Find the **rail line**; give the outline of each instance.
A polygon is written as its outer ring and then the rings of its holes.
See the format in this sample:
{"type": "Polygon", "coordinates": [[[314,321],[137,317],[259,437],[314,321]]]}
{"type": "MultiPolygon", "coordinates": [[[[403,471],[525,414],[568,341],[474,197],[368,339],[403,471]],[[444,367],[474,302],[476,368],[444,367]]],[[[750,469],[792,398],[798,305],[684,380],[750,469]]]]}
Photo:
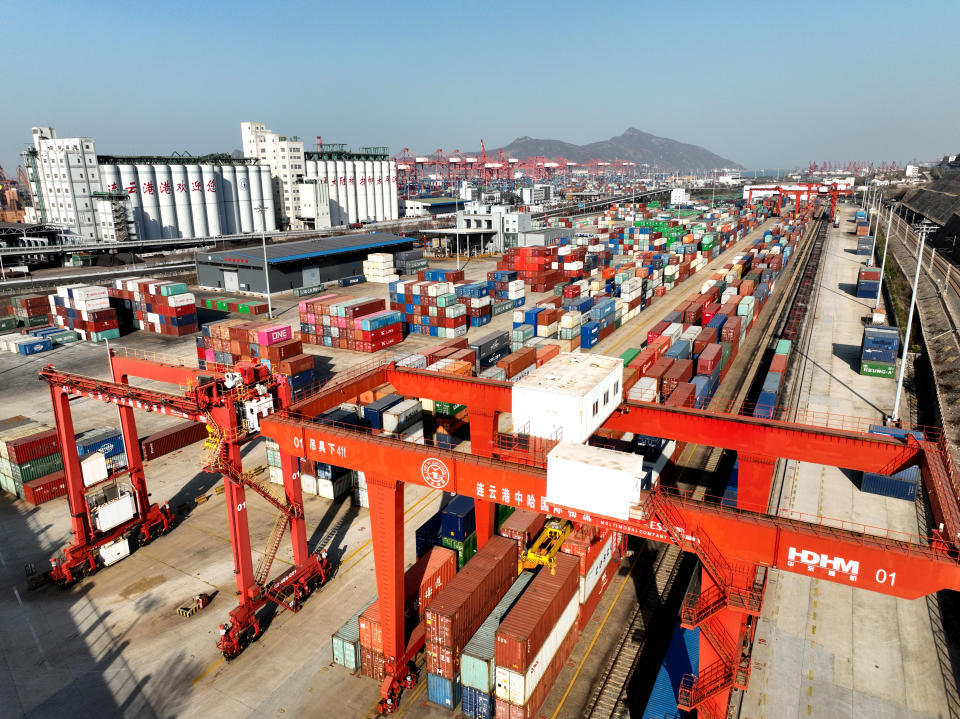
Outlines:
{"type": "Polygon", "coordinates": [[[626,702],[627,690],[647,642],[647,630],[659,616],[664,603],[672,590],[683,559],[683,552],[674,545],[664,545],[655,562],[651,580],[646,586],[634,612],[620,636],[614,655],[609,661],[585,708],[583,716],[593,719],[627,716],[629,711],[626,702]]]}

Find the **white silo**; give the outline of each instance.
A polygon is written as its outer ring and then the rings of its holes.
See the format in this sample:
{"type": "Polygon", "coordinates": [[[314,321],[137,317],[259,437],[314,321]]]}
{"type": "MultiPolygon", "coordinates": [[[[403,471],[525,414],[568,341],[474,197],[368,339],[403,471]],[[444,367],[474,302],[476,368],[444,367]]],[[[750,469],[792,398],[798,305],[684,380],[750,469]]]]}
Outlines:
{"type": "Polygon", "coordinates": [[[396,162],[392,160],[389,162],[390,176],[391,208],[390,210],[392,219],[396,219],[399,217],[398,196],[397,175],[396,162]]]}
{"type": "Polygon", "coordinates": [[[383,179],[382,189],[384,210],[384,217],[389,220],[393,220],[397,219],[392,212],[392,204],[390,186],[390,168],[389,161],[381,161],[381,171],[383,179]]]}
{"type": "Polygon", "coordinates": [[[265,221],[266,219],[266,231],[271,232],[277,230],[276,215],[276,208],[273,189],[273,180],[270,167],[266,165],[261,165],[259,169],[260,173],[264,204],[266,208],[265,221]]]}
{"type": "Polygon", "coordinates": [[[240,220],[240,232],[245,233],[253,232],[253,214],[250,193],[250,188],[248,172],[248,167],[243,165],[236,166],[237,186],[237,191],[240,220]]]}
{"type": "Polygon", "coordinates": [[[375,200],[375,191],[373,165],[373,161],[365,161],[357,164],[362,166],[362,171],[366,181],[365,186],[361,184],[361,188],[365,189],[366,197],[367,214],[366,217],[370,219],[377,219],[375,200]]]}
{"type": "Polygon", "coordinates": [[[123,190],[118,169],[116,165],[99,165],[101,187],[104,192],[119,192],[123,190]]]}
{"type": "Polygon", "coordinates": [[[375,218],[379,221],[388,219],[385,214],[385,210],[383,190],[384,188],[383,184],[382,161],[377,160],[373,162],[374,188],[375,218]]]}
{"type": "MultiPolygon", "coordinates": [[[[322,192],[318,192],[318,202],[321,202],[324,197],[328,198],[326,203],[331,214],[331,224],[332,222],[332,209],[329,207],[333,204],[328,200],[331,194],[331,190],[327,174],[327,167],[325,161],[320,161],[317,168],[318,174],[317,182],[318,188],[322,188],[322,192]]],[[[321,208],[317,208],[318,213],[321,212],[321,208]]]]}
{"type": "Polygon", "coordinates": [[[175,239],[180,237],[173,192],[172,176],[169,165],[153,165],[156,182],[156,194],[159,207],[159,212],[161,236],[164,239],[175,239]]]}
{"type": "Polygon", "coordinates": [[[194,236],[198,238],[210,236],[206,215],[206,209],[202,174],[200,166],[195,164],[185,165],[188,183],[187,190],[189,194],[194,230],[194,236]]]}
{"type": "Polygon", "coordinates": [[[142,218],[142,210],[139,196],[138,179],[136,169],[133,165],[118,165],[117,169],[120,180],[120,191],[126,193],[129,199],[128,234],[131,239],[144,237],[142,218]]]}
{"type": "Polygon", "coordinates": [[[318,164],[322,166],[323,162],[318,163],[317,161],[313,160],[306,160],[305,165],[305,177],[308,179],[313,179],[319,177],[319,169],[318,164]]]}
{"type": "Polygon", "coordinates": [[[222,234],[220,215],[220,210],[219,189],[217,186],[217,181],[218,177],[214,166],[208,164],[200,165],[204,194],[204,202],[206,210],[209,236],[218,236],[222,234]]]}
{"type": "Polygon", "coordinates": [[[352,161],[345,161],[346,190],[347,194],[346,201],[348,223],[356,223],[358,220],[357,189],[356,185],[357,179],[355,171],[355,163],[352,161]]]}
{"type": "Polygon", "coordinates": [[[137,164],[136,168],[138,177],[138,188],[142,210],[144,239],[161,239],[161,223],[159,205],[157,197],[157,186],[154,169],[152,165],[137,164]]]}
{"type": "Polygon", "coordinates": [[[337,165],[339,164],[334,161],[326,161],[331,210],[331,222],[332,226],[342,225],[340,207],[340,192],[337,165]]]}
{"type": "Polygon", "coordinates": [[[221,173],[221,185],[223,216],[223,233],[228,235],[237,234],[239,230],[239,210],[237,202],[237,182],[235,165],[225,165],[220,167],[221,173]]]}
{"type": "Polygon", "coordinates": [[[264,228],[264,220],[265,206],[263,200],[263,191],[261,181],[261,177],[258,166],[248,166],[248,177],[250,184],[250,192],[254,231],[260,233],[264,228]]]}
{"type": "Polygon", "coordinates": [[[173,195],[180,238],[191,239],[195,237],[194,227],[190,202],[190,192],[185,165],[179,164],[170,166],[171,180],[171,190],[173,195]]]}
{"type": "Polygon", "coordinates": [[[357,161],[353,163],[355,179],[354,186],[356,189],[357,211],[357,221],[367,220],[370,216],[370,212],[368,212],[367,197],[367,188],[365,166],[364,161],[357,161]]]}

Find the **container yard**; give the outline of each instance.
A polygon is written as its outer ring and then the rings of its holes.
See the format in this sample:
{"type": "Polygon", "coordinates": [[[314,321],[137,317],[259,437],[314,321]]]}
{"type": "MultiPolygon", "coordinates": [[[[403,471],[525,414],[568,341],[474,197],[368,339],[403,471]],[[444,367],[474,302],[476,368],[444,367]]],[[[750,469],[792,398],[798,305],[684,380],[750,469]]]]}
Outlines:
{"type": "Polygon", "coordinates": [[[862,320],[875,306],[880,278],[862,254],[857,208],[814,195],[793,200],[693,211],[649,202],[624,203],[567,221],[577,232],[458,266],[402,244],[371,246],[310,295],[276,294],[270,307],[225,288],[139,276],[15,297],[0,348],[0,371],[18,388],[0,419],[0,468],[3,576],[16,601],[2,603],[7,693],[18,715],[67,711],[75,701],[96,702],[106,714],[309,714],[501,717],[830,715],[840,702],[863,705],[880,715],[937,716],[948,702],[928,601],[960,586],[950,533],[960,519],[951,489],[954,468],[940,431],[905,422],[893,427],[879,408],[892,404],[902,340],[897,326],[862,320]],[[886,626],[883,652],[848,617],[862,613],[886,626]]]}

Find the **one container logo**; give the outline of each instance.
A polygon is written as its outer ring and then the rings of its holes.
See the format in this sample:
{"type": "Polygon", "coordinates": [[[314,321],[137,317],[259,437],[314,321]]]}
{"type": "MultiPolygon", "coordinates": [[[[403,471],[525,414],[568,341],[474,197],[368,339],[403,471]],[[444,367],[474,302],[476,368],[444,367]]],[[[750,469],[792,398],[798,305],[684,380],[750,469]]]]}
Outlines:
{"type": "Polygon", "coordinates": [[[448,467],[440,460],[435,458],[428,458],[421,464],[421,471],[424,481],[430,486],[436,489],[443,489],[449,484],[450,474],[448,467]]]}

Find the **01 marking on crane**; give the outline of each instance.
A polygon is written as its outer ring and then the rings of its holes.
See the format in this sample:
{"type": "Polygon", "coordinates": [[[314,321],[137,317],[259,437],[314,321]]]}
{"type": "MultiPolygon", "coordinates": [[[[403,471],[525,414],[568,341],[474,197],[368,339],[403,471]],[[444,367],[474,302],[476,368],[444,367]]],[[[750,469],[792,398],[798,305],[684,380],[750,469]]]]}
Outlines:
{"type": "Polygon", "coordinates": [[[436,458],[426,458],[421,465],[421,474],[425,482],[430,486],[436,489],[443,489],[450,483],[450,472],[446,464],[436,458]]]}

